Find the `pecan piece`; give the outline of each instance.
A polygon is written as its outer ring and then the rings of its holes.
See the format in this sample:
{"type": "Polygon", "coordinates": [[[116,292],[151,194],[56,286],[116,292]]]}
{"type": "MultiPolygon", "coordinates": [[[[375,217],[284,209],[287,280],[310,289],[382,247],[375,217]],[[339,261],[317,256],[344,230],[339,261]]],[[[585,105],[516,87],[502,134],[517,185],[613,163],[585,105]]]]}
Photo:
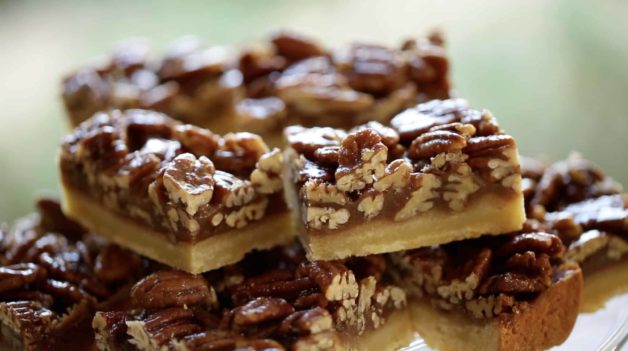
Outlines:
{"type": "Polygon", "coordinates": [[[208,204],[212,197],[214,188],[214,182],[213,175],[215,171],[213,163],[206,157],[202,156],[197,159],[193,154],[186,153],[178,156],[167,166],[163,175],[163,184],[171,200],[175,202],[181,201],[186,207],[186,212],[191,215],[195,214],[201,206],[208,204]]]}
{"type": "Polygon", "coordinates": [[[165,270],[156,272],[144,278],[135,284],[131,290],[131,298],[134,305],[146,308],[162,308],[172,306],[176,306],[193,305],[203,303],[210,305],[214,305],[216,301],[215,293],[202,276],[196,275],[174,270],[165,270]]]}
{"type": "Polygon", "coordinates": [[[319,148],[314,152],[313,156],[316,161],[324,166],[333,167],[338,165],[340,154],[340,147],[336,146],[328,146],[326,147],[319,148]]]}
{"type": "Polygon", "coordinates": [[[548,254],[552,256],[561,255],[564,251],[564,247],[561,241],[556,235],[540,232],[534,233],[524,233],[513,237],[496,250],[495,253],[500,256],[505,257],[511,256],[517,253],[522,253],[526,251],[531,251],[548,254]]]}
{"type": "Polygon", "coordinates": [[[548,287],[547,282],[541,277],[532,277],[521,273],[507,272],[507,273],[491,276],[479,287],[478,292],[482,294],[498,293],[513,294],[538,293],[544,290],[548,287]]]}
{"type": "Polygon", "coordinates": [[[341,72],[347,76],[349,85],[355,90],[365,92],[376,95],[384,95],[398,88],[405,83],[405,74],[399,58],[395,55],[394,51],[384,47],[375,45],[353,45],[346,59],[347,62],[339,62],[341,72]]]}
{"type": "Polygon", "coordinates": [[[238,124],[250,132],[262,133],[278,130],[286,118],[286,107],[284,103],[281,99],[274,97],[267,97],[265,98],[258,98],[254,99],[250,98],[238,102],[236,108],[238,119],[238,124]]]}
{"type": "Polygon", "coordinates": [[[173,137],[179,141],[181,145],[198,157],[205,155],[212,155],[217,149],[221,138],[208,130],[189,125],[178,125],[174,128],[173,137]]]}
{"type": "Polygon", "coordinates": [[[358,293],[358,285],[355,277],[352,271],[348,269],[345,265],[337,261],[315,261],[301,264],[297,270],[297,276],[308,276],[317,284],[328,300],[333,301],[338,301],[357,297],[358,293]]]}
{"type": "Polygon", "coordinates": [[[347,191],[351,191],[363,189],[366,185],[374,182],[376,178],[383,177],[387,158],[387,148],[381,141],[381,137],[376,131],[369,129],[365,129],[348,134],[342,142],[339,154],[339,166],[335,174],[337,186],[340,190],[347,191]]]}
{"type": "Polygon", "coordinates": [[[242,342],[238,343],[236,351],[285,351],[284,347],[276,341],[271,339],[255,339],[253,340],[246,340],[242,342]]]}
{"type": "Polygon", "coordinates": [[[326,54],[324,50],[316,43],[312,40],[301,35],[289,32],[282,31],[274,34],[272,38],[272,42],[276,50],[278,55],[282,56],[293,62],[303,60],[310,57],[317,56],[322,56],[326,54]]]}
{"type": "Polygon", "coordinates": [[[462,99],[450,99],[448,100],[433,100],[429,102],[421,104],[414,108],[405,110],[396,116],[391,120],[391,125],[399,134],[402,143],[409,143],[417,137],[430,130],[433,126],[460,121],[468,109],[468,105],[466,101],[462,99]]]}
{"type": "Polygon", "coordinates": [[[461,119],[461,123],[467,123],[473,125],[477,131],[477,135],[482,136],[487,136],[499,133],[500,129],[494,116],[488,111],[481,111],[471,110],[461,119]]]}
{"type": "Polygon", "coordinates": [[[283,281],[275,281],[260,283],[243,284],[237,287],[234,292],[232,297],[235,303],[238,304],[244,303],[253,298],[267,296],[287,299],[291,300],[303,295],[305,293],[311,291],[316,287],[316,283],[308,277],[298,278],[298,279],[283,281]]]}
{"type": "Polygon", "coordinates": [[[100,279],[111,282],[127,280],[131,279],[141,268],[142,262],[141,258],[137,255],[114,244],[109,244],[104,248],[102,249],[96,258],[94,268],[95,275],[100,279]]]}
{"type": "Polygon", "coordinates": [[[330,330],[332,329],[332,318],[328,311],[320,307],[316,307],[308,310],[298,311],[291,314],[282,321],[278,331],[285,335],[293,335],[300,336],[314,334],[330,330]]]}
{"type": "Polygon", "coordinates": [[[77,303],[84,300],[89,299],[89,296],[83,291],[69,282],[51,279],[48,279],[38,284],[39,289],[53,296],[58,300],[60,299],[65,301],[71,304],[77,303]]]}
{"type": "MultiPolygon", "coordinates": [[[[504,264],[504,268],[510,271],[514,271],[531,274],[538,274],[538,276],[548,279],[551,277],[552,267],[550,261],[549,255],[545,253],[538,254],[532,251],[527,251],[523,253],[517,253],[510,257],[504,264]]],[[[546,283],[548,286],[552,282],[548,280],[546,283]]]]}
{"type": "Polygon", "coordinates": [[[285,300],[280,298],[259,297],[238,308],[233,311],[233,322],[236,327],[244,327],[257,325],[266,322],[281,319],[289,315],[294,312],[294,307],[285,300]]]}
{"type": "Polygon", "coordinates": [[[33,263],[21,263],[2,267],[0,267],[0,293],[21,288],[29,284],[40,281],[46,278],[47,272],[43,267],[33,263]]]}
{"type": "Polygon", "coordinates": [[[330,147],[339,146],[341,141],[347,135],[343,130],[326,127],[305,128],[300,126],[290,126],[284,129],[284,132],[286,143],[291,147],[308,158],[312,158],[312,155],[319,149],[325,147],[330,147]]]}
{"type": "Polygon", "coordinates": [[[60,233],[72,240],[79,240],[87,231],[81,225],[66,217],[62,212],[60,203],[58,201],[50,199],[43,198],[38,200],[36,204],[38,212],[40,216],[40,226],[46,230],[46,231],[60,233]]]}
{"type": "Polygon", "coordinates": [[[148,140],[153,139],[169,139],[172,134],[172,126],[173,122],[163,114],[151,111],[141,110],[128,110],[122,113],[126,116],[126,128],[124,131],[126,138],[126,143],[131,151],[138,150],[145,146],[148,140]]]}
{"type": "Polygon", "coordinates": [[[202,327],[193,321],[194,314],[191,310],[179,307],[172,307],[161,310],[149,315],[143,321],[127,321],[126,324],[128,329],[127,334],[136,340],[130,341],[141,348],[158,347],[165,344],[172,339],[177,339],[184,336],[200,332],[202,327]]]}
{"type": "Polygon", "coordinates": [[[220,351],[230,351],[236,349],[236,339],[229,335],[225,331],[217,330],[210,330],[186,336],[179,341],[174,343],[185,345],[184,350],[197,350],[220,351]]]}
{"type": "Polygon", "coordinates": [[[248,177],[253,170],[261,156],[269,151],[268,147],[258,135],[243,132],[233,133],[225,135],[218,150],[217,150],[212,159],[216,165],[217,169],[242,177],[248,177]]]}
{"type": "Polygon", "coordinates": [[[33,301],[16,301],[12,302],[6,302],[0,303],[0,316],[3,321],[10,321],[12,327],[21,337],[25,350],[37,350],[42,349],[42,337],[45,336],[56,320],[56,314],[50,310],[42,306],[39,302],[33,301]]]}
{"type": "Polygon", "coordinates": [[[497,150],[508,147],[515,146],[515,141],[511,136],[503,134],[498,135],[480,136],[472,138],[468,141],[467,146],[464,151],[473,157],[478,156],[497,156],[496,154],[497,150]]]}
{"type": "Polygon", "coordinates": [[[399,141],[399,136],[397,132],[393,129],[385,126],[378,122],[374,121],[371,121],[363,125],[353,128],[350,133],[366,129],[370,129],[374,131],[380,135],[382,143],[389,148],[395,147],[399,141]]]}
{"type": "Polygon", "coordinates": [[[424,133],[413,140],[408,150],[408,156],[414,159],[422,159],[429,158],[441,153],[452,153],[461,150],[467,146],[467,140],[464,136],[454,132],[443,130],[437,130],[424,133]]]}
{"type": "Polygon", "coordinates": [[[46,308],[51,308],[54,303],[54,297],[51,295],[40,291],[26,290],[11,290],[4,293],[0,293],[0,300],[5,302],[10,301],[35,301],[41,303],[42,306],[46,308]]]}

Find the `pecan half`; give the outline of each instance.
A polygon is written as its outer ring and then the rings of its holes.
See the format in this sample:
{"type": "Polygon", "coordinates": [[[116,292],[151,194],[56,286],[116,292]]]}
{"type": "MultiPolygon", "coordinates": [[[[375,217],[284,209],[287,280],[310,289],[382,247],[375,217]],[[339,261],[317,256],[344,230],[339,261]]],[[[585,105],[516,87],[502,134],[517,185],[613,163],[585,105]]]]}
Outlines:
{"type": "Polygon", "coordinates": [[[131,290],[131,298],[134,305],[146,308],[162,308],[172,306],[176,306],[193,305],[201,303],[206,303],[211,306],[216,302],[213,290],[202,276],[196,275],[174,270],[168,270],[164,271],[159,271],[147,276],[135,284],[131,290]]]}
{"type": "Polygon", "coordinates": [[[208,130],[189,125],[177,125],[173,131],[173,137],[179,141],[183,147],[199,157],[203,155],[212,155],[217,150],[220,141],[220,137],[208,130]]]}
{"type": "Polygon", "coordinates": [[[139,256],[114,244],[110,244],[103,248],[96,258],[94,266],[94,274],[100,279],[111,282],[128,280],[134,277],[141,268],[142,262],[139,256]]]}
{"type": "Polygon", "coordinates": [[[341,141],[347,135],[344,131],[327,127],[322,127],[306,128],[299,126],[290,126],[285,128],[284,133],[287,144],[298,152],[311,159],[315,151],[321,148],[339,146],[341,141]]]}
{"type": "Polygon", "coordinates": [[[298,311],[291,314],[282,321],[279,330],[280,333],[287,335],[293,335],[300,336],[319,333],[333,329],[332,328],[332,317],[328,311],[320,307],[316,307],[308,310],[298,311]]]}
{"type": "Polygon", "coordinates": [[[46,270],[42,267],[33,263],[20,263],[0,268],[0,293],[24,287],[28,284],[34,283],[45,279],[47,274],[46,270]]]}
{"type": "Polygon", "coordinates": [[[513,237],[496,250],[496,254],[500,256],[511,256],[517,253],[522,253],[526,251],[532,251],[544,253],[554,256],[561,254],[564,250],[564,246],[558,237],[554,235],[541,232],[534,233],[525,233],[513,236],[513,237]]]}
{"type": "Polygon", "coordinates": [[[214,155],[212,159],[216,165],[217,169],[231,173],[235,175],[244,177],[249,175],[262,155],[269,151],[268,147],[258,135],[242,132],[237,133],[232,133],[225,135],[219,148],[214,155]]]}
{"type": "Polygon", "coordinates": [[[311,57],[325,55],[325,51],[316,43],[312,40],[301,35],[289,32],[284,31],[273,34],[272,38],[272,42],[278,54],[286,58],[290,61],[299,61],[311,57]]]}
{"type": "Polygon", "coordinates": [[[316,261],[302,264],[297,270],[297,276],[308,276],[318,285],[325,296],[329,301],[337,301],[345,299],[357,297],[358,291],[358,285],[355,277],[352,271],[348,269],[345,265],[337,261],[316,261]]]}
{"type": "Polygon", "coordinates": [[[413,140],[408,150],[408,156],[414,159],[422,159],[429,158],[441,153],[452,153],[461,150],[467,146],[467,139],[463,136],[454,132],[443,130],[437,130],[425,133],[413,140]]]}
{"type": "Polygon", "coordinates": [[[159,311],[149,315],[140,323],[127,322],[128,334],[141,340],[142,333],[139,329],[144,329],[151,339],[149,343],[157,345],[163,345],[173,339],[177,339],[184,336],[200,332],[202,327],[193,321],[194,314],[191,310],[179,307],[171,307],[159,311]]]}
{"type": "Polygon", "coordinates": [[[436,125],[451,123],[460,121],[468,109],[468,105],[466,101],[462,99],[451,99],[447,100],[434,100],[419,105],[414,108],[403,111],[391,120],[391,125],[399,134],[402,143],[409,143],[417,137],[436,125]]]}
{"type": "Polygon", "coordinates": [[[285,300],[280,298],[259,297],[238,308],[233,311],[233,322],[236,327],[244,327],[256,325],[266,322],[281,319],[289,315],[294,312],[294,307],[285,300]]]}
{"type": "Polygon", "coordinates": [[[381,46],[373,45],[353,45],[346,58],[341,59],[339,63],[341,72],[347,76],[349,85],[354,89],[376,95],[384,95],[398,88],[405,83],[405,73],[400,58],[396,55],[394,51],[381,46]],[[347,61],[342,63],[342,59],[347,61]]]}

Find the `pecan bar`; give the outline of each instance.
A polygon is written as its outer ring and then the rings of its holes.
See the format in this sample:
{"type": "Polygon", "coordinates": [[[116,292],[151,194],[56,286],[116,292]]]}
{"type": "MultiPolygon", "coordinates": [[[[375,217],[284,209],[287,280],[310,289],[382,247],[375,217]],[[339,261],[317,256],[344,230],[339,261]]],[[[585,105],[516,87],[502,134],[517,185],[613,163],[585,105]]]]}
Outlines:
{"type": "Polygon", "coordinates": [[[308,126],[323,125],[349,128],[369,120],[387,121],[398,112],[421,101],[449,97],[448,63],[442,37],[437,34],[415,40],[407,40],[398,48],[356,43],[336,50],[327,49],[312,39],[292,33],[280,32],[272,35],[270,42],[243,49],[236,55],[223,48],[206,46],[188,37],[178,41],[160,59],[151,56],[145,42],[129,42],[117,48],[105,63],[95,67],[86,67],[67,77],[63,83],[63,97],[67,111],[73,124],[77,125],[99,111],[112,108],[142,108],[161,111],[182,121],[208,128],[219,133],[246,131],[262,134],[270,144],[280,144],[282,127],[292,124],[300,124],[308,126]]]}
{"type": "Polygon", "coordinates": [[[139,278],[148,267],[148,263],[137,255],[86,232],[82,227],[63,216],[58,202],[43,199],[37,203],[39,214],[24,219],[18,222],[13,229],[4,234],[0,228],[0,350],[87,350],[93,343],[93,334],[90,329],[90,323],[96,309],[103,309],[113,302],[120,291],[124,291],[139,278]]]}
{"type": "Polygon", "coordinates": [[[270,150],[259,136],[248,133],[228,134],[222,137],[200,128],[179,123],[160,113],[144,110],[113,111],[96,114],[92,119],[83,123],[63,141],[60,154],[60,168],[65,211],[68,216],[115,243],[156,260],[187,271],[198,273],[239,261],[249,250],[267,248],[291,240],[290,220],[283,201],[280,175],[282,155],[279,149],[270,150]]]}
{"type": "Polygon", "coordinates": [[[302,249],[297,244],[250,254],[240,263],[201,275],[196,275],[170,270],[157,271],[136,283],[130,293],[131,305],[129,309],[96,313],[93,323],[98,349],[103,350],[129,349],[134,350],[333,350],[349,349],[370,350],[393,350],[409,344],[413,334],[404,292],[400,288],[385,282],[386,261],[381,255],[347,261],[308,262],[302,249]]]}
{"type": "Polygon", "coordinates": [[[537,161],[527,159],[522,164],[528,217],[540,228],[557,234],[568,248],[566,256],[582,265],[585,271],[601,268],[628,256],[628,195],[623,191],[622,186],[604,173],[598,166],[574,153],[567,159],[547,166],[537,161]]]}
{"type": "Polygon", "coordinates": [[[502,132],[490,112],[471,110],[463,99],[434,100],[403,112],[392,119],[392,129],[372,121],[349,131],[324,127],[308,128],[296,126],[286,128],[287,148],[285,152],[284,187],[288,204],[294,212],[301,238],[312,259],[330,259],[397,251],[476,237],[486,233],[499,234],[519,230],[525,219],[517,147],[512,137],[502,132]]]}
{"type": "Polygon", "coordinates": [[[122,43],[113,51],[107,60],[94,66],[81,68],[63,80],[63,100],[72,125],[77,126],[99,111],[110,109],[142,108],[156,110],[172,115],[184,122],[210,128],[221,133],[234,130],[234,115],[237,102],[243,100],[245,92],[242,83],[242,74],[237,68],[237,59],[227,48],[215,46],[206,46],[196,38],[186,37],[177,40],[158,60],[152,57],[149,46],[145,41],[135,40],[122,43]]]}
{"type": "Polygon", "coordinates": [[[530,228],[525,228],[522,232],[508,235],[484,237],[456,242],[434,247],[389,254],[389,258],[398,269],[394,275],[416,302],[412,304],[413,316],[418,331],[429,344],[440,349],[517,350],[542,350],[561,344],[569,335],[575,323],[580,303],[583,282],[581,270],[574,264],[564,262],[565,249],[558,236],[548,233],[534,231],[530,228]]]}

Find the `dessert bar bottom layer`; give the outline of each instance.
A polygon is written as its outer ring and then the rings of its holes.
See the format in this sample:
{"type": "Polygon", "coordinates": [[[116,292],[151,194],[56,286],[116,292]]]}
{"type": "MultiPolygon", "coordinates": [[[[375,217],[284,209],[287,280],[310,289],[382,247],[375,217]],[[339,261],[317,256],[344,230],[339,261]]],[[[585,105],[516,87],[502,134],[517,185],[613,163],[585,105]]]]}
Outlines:
{"type": "Polygon", "coordinates": [[[583,281],[581,271],[575,268],[560,272],[564,275],[551,287],[529,303],[521,306],[518,311],[485,320],[479,320],[459,312],[447,312],[433,306],[428,301],[416,301],[409,303],[415,326],[427,344],[442,351],[465,350],[535,351],[561,344],[567,339],[576,321],[581,295],[583,281]]]}
{"type": "Polygon", "coordinates": [[[344,350],[367,350],[390,351],[398,350],[408,346],[416,336],[412,323],[410,314],[408,308],[393,312],[387,319],[383,325],[376,329],[366,331],[362,336],[345,337],[343,341],[344,350]]]}
{"type": "Polygon", "coordinates": [[[523,199],[520,195],[514,196],[504,196],[491,193],[487,193],[477,198],[462,211],[455,211],[436,209],[432,209],[406,221],[396,222],[390,219],[373,220],[349,227],[345,230],[341,228],[330,232],[305,234],[302,238],[310,259],[323,260],[337,259],[352,256],[363,256],[374,254],[400,251],[478,237],[485,234],[499,234],[520,230],[525,220],[523,199]]]}
{"type": "Polygon", "coordinates": [[[91,230],[116,243],[155,260],[194,274],[200,273],[234,263],[243,258],[246,253],[256,249],[266,249],[289,242],[293,239],[289,213],[285,212],[267,216],[262,219],[243,228],[230,231],[212,236],[194,244],[171,242],[161,233],[112,212],[79,191],[62,185],[63,209],[67,216],[75,220],[91,230]]]}

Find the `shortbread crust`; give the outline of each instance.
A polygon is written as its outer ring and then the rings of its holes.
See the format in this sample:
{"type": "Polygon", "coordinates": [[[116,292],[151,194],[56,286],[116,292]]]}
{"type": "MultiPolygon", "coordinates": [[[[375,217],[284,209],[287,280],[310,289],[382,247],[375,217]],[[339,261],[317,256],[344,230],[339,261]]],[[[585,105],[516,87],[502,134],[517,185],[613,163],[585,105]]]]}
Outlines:
{"type": "Polygon", "coordinates": [[[284,229],[290,227],[290,215],[286,212],[266,216],[254,225],[214,235],[193,244],[182,242],[173,242],[164,237],[164,233],[159,232],[137,222],[118,215],[112,212],[80,192],[66,185],[62,185],[63,209],[66,215],[88,228],[117,244],[126,247],[155,260],[192,273],[200,273],[237,262],[248,252],[255,249],[266,249],[291,241],[294,233],[284,229]]]}
{"type": "Polygon", "coordinates": [[[318,259],[337,259],[353,255],[358,256],[397,251],[440,244],[477,237],[482,235],[491,234],[496,235],[521,229],[521,225],[525,220],[525,213],[523,209],[523,197],[516,195],[507,197],[496,194],[489,193],[477,198],[461,212],[454,212],[446,210],[434,209],[403,222],[396,222],[386,219],[374,220],[355,225],[338,233],[324,233],[306,234],[301,236],[309,255],[318,259]]]}

